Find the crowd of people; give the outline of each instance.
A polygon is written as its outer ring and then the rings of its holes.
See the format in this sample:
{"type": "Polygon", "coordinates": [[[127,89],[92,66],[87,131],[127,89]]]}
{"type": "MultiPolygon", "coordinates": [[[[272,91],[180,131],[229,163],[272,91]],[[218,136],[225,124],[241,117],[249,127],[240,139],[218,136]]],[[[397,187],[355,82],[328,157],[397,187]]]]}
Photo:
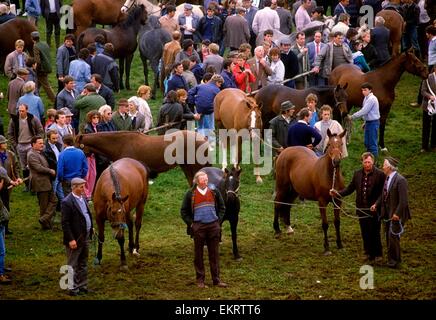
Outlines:
{"type": "MultiPolygon", "coordinates": [[[[15,50],[6,57],[4,71],[9,80],[7,95],[9,122],[6,138],[0,135],[0,160],[8,174],[0,179],[0,186],[26,184],[25,191],[37,193],[40,210],[39,222],[44,230],[52,229],[56,209],[61,202],[67,213],[62,220],[69,260],[75,267],[83,269],[83,261],[73,252],[77,247],[77,233],[88,240],[90,230],[88,201],[92,199],[95,182],[110,162],[104,156],[92,154],[87,156],[74,145],[74,134],[127,130],[147,133],[156,126],[160,135],[170,128],[186,129],[185,119],[196,121],[195,129],[207,137],[213,145],[211,132],[214,128],[213,99],[223,89],[236,87],[248,94],[269,85],[283,85],[299,89],[326,85],[332,70],[342,64],[356,64],[364,73],[382,66],[392,58],[388,46],[389,32],[382,17],[375,17],[375,27],[371,30],[359,25],[359,1],[342,0],[330,6],[337,20],[327,40],[320,31],[315,32],[313,41],[308,42],[304,30],[312,21],[324,21],[329,1],[298,0],[287,10],[284,0],[242,0],[239,7],[235,0],[222,2],[205,1],[205,16],[201,18],[192,13],[192,4],[184,4],[184,13],[176,20],[173,0],[162,3],[161,26],[172,34],[172,41],[164,45],[161,68],[164,88],[163,103],[154,122],[148,101],[151,93],[150,87],[141,84],[135,96],[115,100],[115,96],[120,90],[118,65],[113,57],[114,46],[100,37],[86,47],[76,51],[74,35],[68,33],[60,44],[59,11],[61,0],[34,0],[23,3],[21,10],[35,26],[41,14],[46,18],[46,42],[42,41],[38,31],[32,32],[33,52],[24,52],[25,42],[20,39],[15,42],[15,50]],[[51,38],[54,28],[56,49],[55,66],[51,63],[51,38]],[[78,209],[84,217],[83,221],[68,222],[71,212],[78,209]],[[58,81],[56,94],[47,78],[54,70],[58,81]],[[45,106],[39,95],[41,88],[46,92],[51,107],[45,106]],[[295,44],[289,36],[293,30],[297,30],[295,44]],[[75,200],[79,207],[70,208],[75,200]],[[284,36],[275,39],[278,31],[284,36]]],[[[365,123],[365,145],[367,153],[362,156],[363,170],[345,190],[332,191],[332,196],[345,196],[356,190],[365,194],[357,206],[370,208],[368,215],[379,207],[388,221],[406,221],[409,215],[408,210],[397,211],[395,206],[408,193],[405,181],[396,171],[398,163],[392,158],[385,160],[382,173],[373,166],[378,154],[377,136],[380,116],[377,98],[372,92],[372,84],[364,83],[361,89],[365,98],[362,109],[350,116],[351,121],[363,116],[365,123]],[[383,193],[384,175],[394,178],[396,183],[389,182],[385,191],[394,190],[400,195],[392,201],[383,193]],[[374,196],[367,196],[365,187],[374,189],[374,196]]],[[[403,0],[401,6],[391,6],[381,1],[365,1],[377,13],[384,5],[401,13],[407,23],[403,39],[404,48],[414,47],[419,57],[434,71],[422,85],[423,130],[422,151],[436,148],[435,110],[436,72],[436,25],[431,23],[434,8],[424,6],[425,1],[403,0]],[[417,29],[425,30],[426,38],[418,37],[417,29]]],[[[332,108],[326,104],[317,110],[318,97],[312,94],[306,98],[307,107],[296,114],[290,100],[281,104],[281,114],[263,126],[272,128],[275,155],[290,146],[306,146],[321,157],[328,143],[327,131],[339,134],[344,130],[337,121],[332,119],[332,108]]],[[[200,186],[187,196],[182,212],[183,219],[200,233],[196,242],[196,267],[198,286],[204,288],[204,267],[201,260],[205,234],[209,232],[203,225],[220,220],[222,208],[206,210],[201,206],[185,205],[191,200],[206,201],[211,208],[214,195],[207,190],[207,176],[197,175],[196,182],[200,186]]],[[[382,255],[376,218],[361,223],[365,251],[371,261],[382,255]]],[[[395,267],[400,263],[399,240],[388,233],[389,265],[395,267]]],[[[4,242],[0,241],[0,284],[9,282],[4,270],[4,242]]],[[[211,256],[214,285],[227,286],[220,279],[217,259],[211,256]]],[[[0,4],[0,24],[15,17],[6,4],[0,4]]],[[[71,291],[72,296],[87,291],[85,274],[71,291]]],[[[3,222],[0,232],[13,233],[3,222]]],[[[218,249],[214,241],[210,246],[218,256],[218,249]]],[[[9,211],[9,202],[2,197],[3,205],[9,211]]],[[[343,157],[347,156],[346,143],[344,143],[343,157]]],[[[85,255],[88,245],[81,243],[85,255]]],[[[216,236],[215,223],[211,232],[216,236]]]]}

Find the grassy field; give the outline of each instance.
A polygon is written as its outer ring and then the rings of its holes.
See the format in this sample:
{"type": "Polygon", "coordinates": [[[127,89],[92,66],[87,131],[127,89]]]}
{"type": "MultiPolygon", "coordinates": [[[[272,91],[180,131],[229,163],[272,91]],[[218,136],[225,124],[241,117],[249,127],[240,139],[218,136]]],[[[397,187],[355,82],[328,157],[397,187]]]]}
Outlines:
{"type": "MultiPolygon", "coordinates": [[[[293,211],[291,220],[296,234],[274,240],[272,227],[273,213],[272,193],[274,182],[271,176],[266,176],[262,185],[255,185],[250,165],[244,165],[240,191],[242,204],[239,227],[239,244],[243,261],[233,261],[229,225],[225,222],[221,250],[221,278],[230,285],[227,289],[210,288],[205,290],[196,290],[193,263],[193,242],[187,235],[179,213],[182,198],[188,186],[179,168],[160,175],[151,186],[149,199],[146,205],[140,237],[140,258],[128,257],[129,272],[119,272],[119,248],[107,225],[102,265],[94,267],[95,246],[91,247],[89,262],[89,286],[94,292],[80,299],[205,299],[257,299],[262,300],[329,299],[436,299],[436,247],[435,240],[436,176],[435,169],[436,153],[420,154],[421,111],[408,106],[415,99],[420,80],[406,73],[397,87],[397,97],[388,120],[386,142],[389,152],[400,160],[400,172],[408,178],[412,219],[407,225],[402,239],[403,263],[399,270],[392,270],[382,266],[374,266],[374,290],[363,290],[359,287],[362,245],[358,221],[342,214],[342,233],[344,248],[338,251],[334,246],[334,227],[331,223],[329,234],[333,255],[323,256],[321,221],[316,204],[311,201],[293,211]]],[[[59,221],[55,231],[41,231],[38,221],[38,207],[36,197],[22,191],[21,186],[12,193],[12,215],[10,226],[14,233],[6,239],[7,252],[6,265],[12,267],[13,285],[0,287],[0,299],[72,299],[59,286],[60,268],[66,261],[59,221]]],[[[360,166],[359,155],[364,151],[362,130],[356,122],[349,150],[350,156],[342,162],[342,168],[346,181],[350,181],[353,170],[360,166]]],[[[132,87],[136,89],[143,81],[141,64],[138,51],[135,56],[131,78],[132,87]]],[[[161,97],[150,104],[155,117],[160,106],[161,97]]],[[[1,114],[7,124],[6,103],[3,99],[0,103],[1,114]]],[[[0,76],[0,91],[6,92],[7,80],[0,76]]],[[[120,92],[116,99],[136,94],[133,90],[120,92]]],[[[39,30],[44,38],[44,24],[41,20],[39,30]]],[[[46,108],[51,107],[44,93],[42,93],[46,108]]],[[[211,284],[210,275],[207,271],[207,283],[211,284]]],[[[54,74],[50,83],[56,84],[54,74]]],[[[353,204],[353,196],[346,200],[353,204]]],[[[328,215],[332,221],[331,209],[328,215]]]]}

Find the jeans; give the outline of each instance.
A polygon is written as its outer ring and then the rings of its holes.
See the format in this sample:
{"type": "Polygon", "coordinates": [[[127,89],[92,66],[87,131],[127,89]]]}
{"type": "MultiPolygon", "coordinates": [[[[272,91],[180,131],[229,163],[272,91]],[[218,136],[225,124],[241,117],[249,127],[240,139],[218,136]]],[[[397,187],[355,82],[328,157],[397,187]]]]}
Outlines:
{"type": "Polygon", "coordinates": [[[417,51],[416,56],[420,58],[420,49],[418,41],[417,27],[416,25],[412,25],[410,26],[406,26],[405,31],[403,35],[402,40],[403,51],[408,49],[412,47],[417,51]]]}
{"type": "Polygon", "coordinates": [[[366,121],[365,123],[364,138],[364,144],[366,148],[367,151],[370,152],[376,157],[378,156],[378,132],[380,124],[380,120],[374,120],[372,121],[366,121]]]}
{"type": "Polygon", "coordinates": [[[198,132],[204,136],[208,138],[208,141],[210,145],[214,146],[215,144],[215,136],[214,132],[213,132],[215,128],[214,123],[214,113],[210,113],[212,114],[203,114],[198,122],[198,132]]]}
{"type": "Polygon", "coordinates": [[[3,275],[4,273],[4,260],[6,251],[5,244],[5,226],[1,224],[0,227],[0,275],[3,275]]]}
{"type": "Polygon", "coordinates": [[[57,176],[53,182],[53,190],[59,201],[60,201],[61,203],[65,196],[62,188],[62,184],[59,181],[57,176]]]}

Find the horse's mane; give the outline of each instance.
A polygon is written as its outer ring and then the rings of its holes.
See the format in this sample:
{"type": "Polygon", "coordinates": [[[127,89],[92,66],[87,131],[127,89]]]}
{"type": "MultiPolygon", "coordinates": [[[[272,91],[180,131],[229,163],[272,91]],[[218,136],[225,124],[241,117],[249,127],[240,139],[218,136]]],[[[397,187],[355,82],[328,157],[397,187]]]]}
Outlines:
{"type": "Polygon", "coordinates": [[[319,93],[323,93],[331,90],[335,88],[337,86],[327,85],[323,85],[325,86],[313,87],[309,89],[312,90],[313,90],[319,93]]]}
{"type": "Polygon", "coordinates": [[[129,12],[127,19],[126,19],[119,24],[120,27],[124,29],[126,29],[132,26],[139,18],[143,13],[144,10],[146,10],[143,4],[139,6],[135,7],[129,12]]]}

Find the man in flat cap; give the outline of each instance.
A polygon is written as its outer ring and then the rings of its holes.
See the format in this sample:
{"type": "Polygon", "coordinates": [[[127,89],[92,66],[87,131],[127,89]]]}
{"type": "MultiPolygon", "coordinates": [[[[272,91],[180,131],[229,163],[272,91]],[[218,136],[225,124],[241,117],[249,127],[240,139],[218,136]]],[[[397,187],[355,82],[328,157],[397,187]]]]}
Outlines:
{"type": "Polygon", "coordinates": [[[85,180],[76,176],[71,181],[72,192],[65,197],[61,205],[63,237],[63,242],[66,248],[68,272],[73,272],[73,283],[68,282],[68,295],[75,296],[88,293],[87,264],[87,260],[89,252],[89,243],[91,239],[93,227],[91,212],[85,198],[85,180]]]}
{"type": "Polygon", "coordinates": [[[408,201],[408,187],[406,179],[397,172],[399,161],[391,156],[384,159],[383,168],[382,168],[386,176],[383,191],[376,203],[371,206],[371,211],[375,211],[380,207],[381,217],[385,222],[385,226],[388,254],[388,261],[387,266],[391,268],[398,268],[401,261],[400,237],[404,230],[404,225],[407,220],[411,218],[408,201]]]}
{"type": "Polygon", "coordinates": [[[287,138],[289,127],[295,122],[295,118],[293,118],[294,110],[295,112],[294,105],[289,101],[284,101],[281,105],[281,114],[272,119],[269,123],[272,131],[272,144],[274,148],[273,150],[274,156],[276,156],[287,147],[287,138]]]}
{"type": "Polygon", "coordinates": [[[195,44],[201,41],[197,33],[198,24],[199,24],[200,17],[196,15],[192,12],[193,7],[192,4],[186,3],[184,5],[184,14],[179,15],[178,19],[178,23],[183,36],[183,40],[188,39],[193,40],[195,44]]]}
{"type": "MultiPolygon", "coordinates": [[[[291,49],[291,39],[287,36],[280,39],[280,52],[281,50],[280,58],[283,63],[285,67],[285,74],[284,78],[289,79],[297,75],[299,70],[298,58],[295,54],[291,49]]],[[[292,80],[285,83],[286,86],[293,88],[295,88],[295,80],[292,80]]]]}

